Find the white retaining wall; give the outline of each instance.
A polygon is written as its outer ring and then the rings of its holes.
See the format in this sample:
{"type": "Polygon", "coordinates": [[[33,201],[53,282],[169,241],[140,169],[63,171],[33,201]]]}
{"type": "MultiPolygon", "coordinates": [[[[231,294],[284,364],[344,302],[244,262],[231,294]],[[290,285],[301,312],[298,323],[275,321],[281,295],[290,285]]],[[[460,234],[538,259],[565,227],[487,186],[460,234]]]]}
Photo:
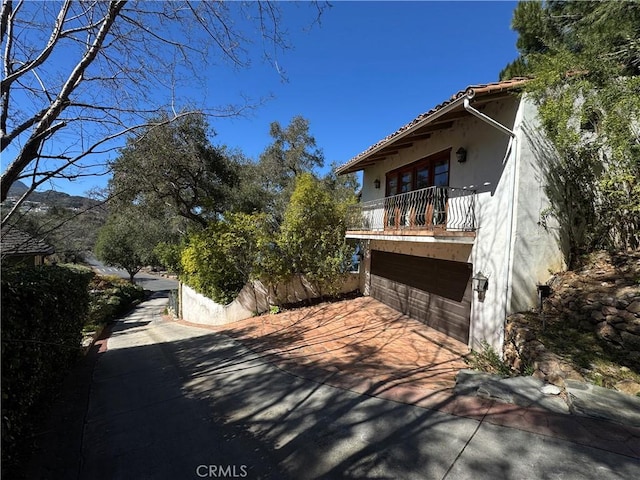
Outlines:
{"type": "MultiPolygon", "coordinates": [[[[272,305],[280,305],[298,302],[319,297],[319,292],[303,277],[295,277],[291,282],[270,288],[258,281],[248,283],[241,291],[236,299],[228,305],[221,305],[199,293],[184,284],[180,283],[180,318],[189,322],[210,325],[222,325],[245,319],[268,311],[272,305]]],[[[359,279],[359,274],[349,274],[346,278],[340,293],[349,293],[358,289],[359,279]]]]}

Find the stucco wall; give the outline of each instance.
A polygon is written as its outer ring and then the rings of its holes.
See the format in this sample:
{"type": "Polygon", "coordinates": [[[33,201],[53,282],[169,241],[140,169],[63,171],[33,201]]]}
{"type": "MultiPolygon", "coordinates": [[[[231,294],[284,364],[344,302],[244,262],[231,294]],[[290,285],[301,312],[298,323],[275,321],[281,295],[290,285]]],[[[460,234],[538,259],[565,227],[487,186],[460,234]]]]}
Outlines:
{"type": "MultiPolygon", "coordinates": [[[[221,305],[195,291],[184,284],[180,284],[180,317],[188,322],[210,325],[222,325],[245,319],[268,311],[272,305],[279,305],[288,304],[319,297],[319,292],[303,277],[295,277],[291,282],[270,288],[257,281],[248,283],[241,291],[236,299],[228,305],[221,305]]],[[[359,274],[348,274],[345,279],[340,293],[348,293],[357,290],[359,286],[359,274]]]]}
{"type": "Polygon", "coordinates": [[[511,305],[508,313],[526,310],[537,304],[537,284],[546,283],[552,274],[565,269],[564,259],[557,236],[557,223],[550,219],[542,220],[543,213],[550,205],[544,190],[546,183],[544,168],[545,162],[553,159],[543,158],[548,154],[542,146],[542,136],[535,106],[529,101],[524,101],[521,107],[523,111],[522,121],[519,125],[520,156],[516,192],[515,227],[514,231],[511,305]]]}

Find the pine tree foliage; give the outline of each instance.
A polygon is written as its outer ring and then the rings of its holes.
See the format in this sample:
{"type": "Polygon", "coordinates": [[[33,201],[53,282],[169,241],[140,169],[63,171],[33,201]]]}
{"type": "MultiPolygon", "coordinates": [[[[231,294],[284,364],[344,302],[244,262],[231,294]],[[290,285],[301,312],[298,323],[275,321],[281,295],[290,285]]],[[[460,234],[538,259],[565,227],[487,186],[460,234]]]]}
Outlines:
{"type": "Polygon", "coordinates": [[[559,221],[561,239],[566,247],[569,264],[575,261],[578,256],[595,248],[638,249],[640,245],[638,231],[640,221],[640,2],[581,2],[549,1],[545,2],[520,2],[515,10],[512,26],[519,34],[517,45],[521,56],[501,72],[501,78],[525,74],[534,78],[526,88],[538,106],[543,130],[555,150],[556,160],[546,163],[547,189],[551,204],[548,214],[559,221]]]}

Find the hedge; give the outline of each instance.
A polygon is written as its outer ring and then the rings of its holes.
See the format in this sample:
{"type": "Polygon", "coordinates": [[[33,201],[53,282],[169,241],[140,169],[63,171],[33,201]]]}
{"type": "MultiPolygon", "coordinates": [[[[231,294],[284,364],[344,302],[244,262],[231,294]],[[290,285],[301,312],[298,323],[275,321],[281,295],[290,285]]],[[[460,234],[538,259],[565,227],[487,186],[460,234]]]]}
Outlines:
{"type": "Polygon", "coordinates": [[[59,266],[39,266],[41,267],[2,268],[1,289],[2,353],[2,470],[5,475],[20,462],[19,453],[28,449],[28,443],[40,418],[39,414],[50,404],[50,398],[78,356],[80,350],[82,329],[88,313],[89,303],[88,285],[93,274],[90,270],[75,269],[59,266]]]}

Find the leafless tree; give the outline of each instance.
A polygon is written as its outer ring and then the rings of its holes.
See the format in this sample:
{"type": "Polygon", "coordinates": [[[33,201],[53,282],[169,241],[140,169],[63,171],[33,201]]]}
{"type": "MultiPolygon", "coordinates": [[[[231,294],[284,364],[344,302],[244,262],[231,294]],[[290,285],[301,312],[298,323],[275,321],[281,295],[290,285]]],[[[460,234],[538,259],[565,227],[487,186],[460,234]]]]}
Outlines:
{"type": "MultiPolygon", "coordinates": [[[[288,46],[281,28],[281,10],[276,2],[177,1],[167,2],[72,0],[41,2],[3,0],[0,15],[0,34],[3,74],[1,84],[0,117],[0,149],[4,166],[0,184],[0,200],[4,201],[11,185],[19,179],[28,183],[29,190],[23,198],[45,182],[59,178],[73,179],[106,172],[104,154],[123,144],[122,137],[148,125],[148,120],[161,110],[175,112],[169,121],[189,112],[175,105],[193,105],[194,99],[178,96],[185,81],[191,86],[199,85],[208,64],[223,61],[235,68],[246,67],[252,58],[250,45],[257,40],[261,43],[264,58],[275,63],[276,55],[288,46]]],[[[253,104],[248,100],[239,105],[209,106],[197,105],[197,109],[218,116],[238,115],[253,104]]],[[[327,5],[313,2],[313,15],[316,20],[327,5]]]]}

